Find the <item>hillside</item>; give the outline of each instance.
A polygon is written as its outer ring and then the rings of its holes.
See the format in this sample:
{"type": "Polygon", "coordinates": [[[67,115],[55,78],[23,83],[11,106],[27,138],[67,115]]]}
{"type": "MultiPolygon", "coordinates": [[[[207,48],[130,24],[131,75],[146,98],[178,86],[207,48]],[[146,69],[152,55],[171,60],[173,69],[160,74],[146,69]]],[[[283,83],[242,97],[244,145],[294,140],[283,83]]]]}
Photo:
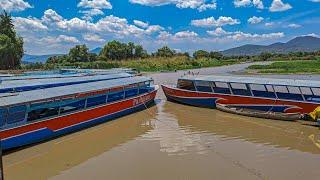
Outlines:
{"type": "Polygon", "coordinates": [[[291,52],[295,52],[300,51],[309,52],[316,51],[320,50],[320,38],[315,37],[311,36],[300,36],[302,37],[297,37],[285,43],[280,42],[265,46],[263,45],[254,45],[250,44],[234,48],[229,49],[221,52],[226,56],[230,56],[247,55],[258,55],[264,52],[276,53],[285,54],[291,52]]]}

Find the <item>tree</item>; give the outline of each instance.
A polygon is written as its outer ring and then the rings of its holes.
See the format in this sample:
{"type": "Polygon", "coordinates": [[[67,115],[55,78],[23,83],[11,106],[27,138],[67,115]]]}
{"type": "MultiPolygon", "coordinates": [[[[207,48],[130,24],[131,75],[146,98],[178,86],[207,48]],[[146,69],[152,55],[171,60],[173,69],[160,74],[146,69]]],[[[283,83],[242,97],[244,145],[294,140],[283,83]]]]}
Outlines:
{"type": "Polygon", "coordinates": [[[127,56],[128,53],[127,49],[128,49],[126,44],[115,40],[114,41],[108,42],[101,51],[100,54],[101,57],[113,60],[120,60],[125,59],[129,56],[127,56]]]}
{"type": "Polygon", "coordinates": [[[204,50],[198,50],[193,53],[193,57],[196,59],[205,58],[209,58],[210,57],[210,53],[204,50]]]}
{"type": "Polygon", "coordinates": [[[156,54],[154,55],[161,57],[171,57],[175,55],[176,54],[175,50],[171,50],[168,46],[165,46],[157,50],[156,54]]]}
{"type": "Polygon", "coordinates": [[[148,54],[146,50],[145,51],[141,45],[136,45],[134,49],[135,53],[134,51],[134,57],[137,58],[144,58],[148,57],[148,54]]]}
{"type": "Polygon", "coordinates": [[[75,47],[70,49],[69,54],[69,61],[72,62],[88,62],[89,60],[89,50],[86,45],[76,45],[75,47]]]}
{"type": "Polygon", "coordinates": [[[21,63],[21,59],[23,55],[23,40],[22,38],[17,36],[13,25],[11,16],[6,12],[4,11],[0,16],[0,69],[15,69],[20,67],[21,63]]]}
{"type": "Polygon", "coordinates": [[[272,54],[267,52],[264,52],[259,55],[259,59],[262,61],[266,61],[270,59],[272,56],[272,54]]]}
{"type": "Polygon", "coordinates": [[[219,60],[222,59],[223,55],[223,54],[219,52],[215,52],[211,51],[209,55],[210,57],[210,58],[219,60]]]}

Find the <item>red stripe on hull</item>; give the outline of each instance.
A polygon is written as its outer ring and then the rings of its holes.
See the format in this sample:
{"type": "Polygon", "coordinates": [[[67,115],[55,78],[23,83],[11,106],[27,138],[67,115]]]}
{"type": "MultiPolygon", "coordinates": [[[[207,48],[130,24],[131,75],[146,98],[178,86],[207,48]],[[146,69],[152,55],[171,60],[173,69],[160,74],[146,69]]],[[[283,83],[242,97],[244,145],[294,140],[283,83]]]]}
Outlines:
{"type": "Polygon", "coordinates": [[[311,112],[320,105],[320,104],[316,103],[308,102],[301,102],[293,101],[279,100],[264,98],[254,97],[242,96],[232,95],[228,95],[212,93],[198,92],[185,90],[167,86],[162,85],[163,90],[165,94],[171,96],[175,96],[189,98],[194,98],[209,97],[216,98],[220,99],[217,102],[221,104],[244,105],[265,105],[286,106],[292,106],[292,108],[287,109],[286,112],[289,113],[309,113],[311,112]]]}
{"type": "Polygon", "coordinates": [[[37,122],[10,129],[4,130],[0,132],[0,138],[3,139],[33,131],[44,128],[47,128],[54,131],[68,127],[97,118],[114,113],[142,104],[155,98],[157,90],[153,91],[153,92],[140,96],[130,99],[110,104],[107,104],[103,106],[85,110],[71,114],[66,115],[37,122]]]}

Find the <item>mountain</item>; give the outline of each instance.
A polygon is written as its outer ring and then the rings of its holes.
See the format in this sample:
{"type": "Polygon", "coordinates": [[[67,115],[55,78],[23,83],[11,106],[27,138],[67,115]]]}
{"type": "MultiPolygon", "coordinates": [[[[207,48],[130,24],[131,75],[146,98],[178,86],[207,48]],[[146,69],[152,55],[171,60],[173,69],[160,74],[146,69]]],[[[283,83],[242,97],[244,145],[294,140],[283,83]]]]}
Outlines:
{"type": "Polygon", "coordinates": [[[262,53],[263,52],[268,52],[273,53],[286,54],[290,52],[296,52],[300,51],[309,52],[320,50],[320,38],[315,37],[311,36],[300,36],[302,37],[297,37],[285,43],[280,42],[269,45],[254,45],[250,44],[234,48],[229,49],[221,52],[223,55],[228,56],[250,55],[258,55],[262,53]]]}
{"type": "Polygon", "coordinates": [[[33,55],[25,54],[22,58],[22,62],[27,63],[33,63],[38,62],[45,63],[49,57],[56,56],[58,56],[62,54],[57,54],[41,55],[33,55]]]}
{"type": "MultiPolygon", "coordinates": [[[[41,55],[34,55],[26,54],[22,57],[22,61],[24,64],[40,62],[43,63],[45,63],[49,57],[56,56],[65,55],[63,54],[57,54],[41,55]]],[[[98,48],[93,49],[88,52],[92,53],[99,54],[102,49],[103,48],[98,47],[98,48]]]]}
{"type": "Polygon", "coordinates": [[[103,49],[99,47],[91,50],[90,49],[90,53],[94,53],[98,55],[101,51],[103,49]]]}

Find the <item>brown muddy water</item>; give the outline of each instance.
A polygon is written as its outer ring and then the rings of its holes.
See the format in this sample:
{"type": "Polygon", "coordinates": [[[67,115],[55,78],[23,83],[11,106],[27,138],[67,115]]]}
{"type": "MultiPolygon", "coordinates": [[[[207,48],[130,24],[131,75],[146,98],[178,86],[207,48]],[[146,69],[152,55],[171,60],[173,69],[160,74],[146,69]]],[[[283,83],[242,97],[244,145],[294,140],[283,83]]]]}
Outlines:
{"type": "MultiPolygon", "coordinates": [[[[6,179],[28,179],[32,180],[41,179],[55,179],[70,180],[74,179],[131,180],[195,179],[199,180],[226,179],[242,179],[246,180],[255,179],[320,179],[319,165],[320,159],[320,131],[317,127],[304,126],[294,122],[285,122],[245,117],[225,113],[210,109],[198,108],[171,103],[166,101],[161,90],[157,96],[156,105],[146,110],[75,133],[50,141],[10,153],[4,156],[4,170],[6,179]]],[[[226,67],[210,68],[199,70],[193,70],[194,73],[207,74],[223,74],[242,70],[247,64],[226,67]]],[[[167,83],[174,83],[179,76],[183,75],[186,71],[181,72],[154,74],[150,75],[155,79],[156,84],[167,83]]],[[[311,78],[320,79],[320,76],[300,76],[307,79],[311,78]]]]}

